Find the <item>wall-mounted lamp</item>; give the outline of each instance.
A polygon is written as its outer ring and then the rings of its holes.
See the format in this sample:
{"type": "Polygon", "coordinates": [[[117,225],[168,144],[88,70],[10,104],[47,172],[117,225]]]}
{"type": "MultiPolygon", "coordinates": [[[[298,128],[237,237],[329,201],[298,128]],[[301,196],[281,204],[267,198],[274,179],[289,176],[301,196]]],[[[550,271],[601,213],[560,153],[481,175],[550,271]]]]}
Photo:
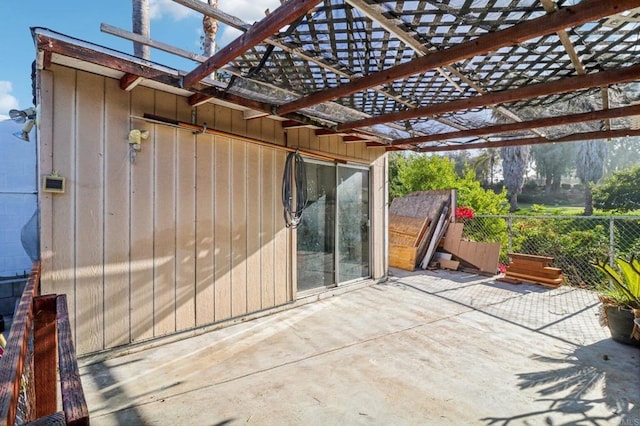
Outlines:
{"type": "Polygon", "coordinates": [[[36,118],[37,114],[35,108],[30,107],[24,110],[19,110],[13,109],[9,111],[9,115],[12,120],[17,123],[25,123],[21,131],[13,133],[13,135],[24,141],[29,142],[29,134],[36,122],[36,118]]]}
{"type": "Polygon", "coordinates": [[[142,145],[141,146],[142,141],[148,139],[150,131],[146,130],[133,129],[129,131],[128,140],[130,148],[131,162],[135,163],[137,153],[141,151],[142,145]]]}

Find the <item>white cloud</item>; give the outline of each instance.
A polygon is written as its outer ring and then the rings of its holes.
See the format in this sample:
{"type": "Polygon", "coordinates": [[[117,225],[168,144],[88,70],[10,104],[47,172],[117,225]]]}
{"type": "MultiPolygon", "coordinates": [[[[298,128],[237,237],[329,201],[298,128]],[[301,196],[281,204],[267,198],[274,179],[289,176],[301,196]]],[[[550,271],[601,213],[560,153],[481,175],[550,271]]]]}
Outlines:
{"type": "Polygon", "coordinates": [[[189,8],[181,5],[170,0],[149,0],[149,13],[150,19],[159,19],[166,16],[170,17],[177,21],[190,16],[193,17],[199,16],[196,12],[189,8]]]}
{"type": "Polygon", "coordinates": [[[272,12],[281,5],[279,0],[219,0],[218,8],[229,14],[237,17],[251,24],[264,18],[265,16],[265,10],[268,9],[272,12]]]}
{"type": "MultiPolygon", "coordinates": [[[[231,15],[239,18],[251,24],[264,18],[266,9],[273,11],[280,6],[280,0],[218,0],[218,7],[223,11],[231,15]]],[[[183,6],[171,0],[149,0],[149,11],[151,19],[159,19],[163,17],[170,17],[176,20],[181,20],[187,17],[200,17],[200,14],[185,6],[183,6]]],[[[206,4],[207,0],[199,0],[206,4]]]]}
{"type": "Polygon", "coordinates": [[[18,109],[18,101],[11,93],[13,89],[11,81],[0,81],[0,120],[7,119],[9,115],[6,115],[10,109],[18,109]]]}

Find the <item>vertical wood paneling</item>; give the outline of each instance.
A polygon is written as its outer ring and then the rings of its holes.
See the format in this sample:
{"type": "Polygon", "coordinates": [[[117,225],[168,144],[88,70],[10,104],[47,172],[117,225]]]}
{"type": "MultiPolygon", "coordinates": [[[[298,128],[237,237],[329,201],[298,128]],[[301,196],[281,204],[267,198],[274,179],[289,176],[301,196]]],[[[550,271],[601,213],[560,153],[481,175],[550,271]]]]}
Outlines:
{"type": "Polygon", "coordinates": [[[262,138],[262,133],[261,131],[262,125],[261,123],[263,119],[261,118],[256,118],[254,119],[246,120],[246,133],[247,137],[259,140],[263,139],[262,138]]]}
{"type": "MultiPolygon", "coordinates": [[[[281,203],[274,202],[274,249],[275,253],[274,260],[274,300],[276,305],[280,305],[285,303],[290,300],[288,293],[288,271],[290,254],[287,250],[287,231],[282,214],[282,210],[281,203]]],[[[286,157],[286,153],[279,151],[274,151],[275,159],[275,168],[272,180],[272,186],[275,188],[280,188],[282,184],[281,179],[281,174],[284,169],[286,157]]],[[[276,191],[274,195],[278,200],[280,192],[276,191]]]]}
{"type": "Polygon", "coordinates": [[[273,149],[269,148],[262,148],[262,157],[261,180],[262,184],[261,213],[261,269],[262,309],[271,307],[275,305],[274,284],[274,239],[275,235],[274,222],[274,211],[275,191],[273,185],[273,179],[275,171],[275,154],[273,149]]]}
{"type": "MultiPolygon", "coordinates": [[[[65,193],[54,196],[52,200],[52,241],[51,246],[53,254],[50,292],[57,294],[67,294],[67,299],[69,312],[73,314],[70,319],[72,331],[76,332],[75,249],[75,210],[77,183],[75,176],[76,136],[75,130],[76,124],[76,71],[61,67],[56,67],[53,88],[53,117],[55,121],[53,125],[52,157],[50,170],[42,170],[42,173],[48,173],[55,169],[62,176],[67,178],[65,193]]],[[[46,215],[43,210],[40,216],[46,215]]]]}
{"type": "Polygon", "coordinates": [[[247,170],[246,166],[247,154],[247,144],[237,141],[231,141],[232,166],[232,179],[231,188],[232,202],[231,206],[232,230],[231,239],[232,251],[231,290],[232,310],[231,315],[235,317],[247,313],[247,215],[256,213],[247,211],[247,170]]]}
{"type": "Polygon", "coordinates": [[[272,125],[273,133],[270,132],[263,134],[263,137],[267,137],[269,138],[264,140],[272,141],[277,144],[283,146],[286,144],[286,136],[285,132],[280,123],[279,123],[274,120],[264,118],[264,120],[270,123],[270,128],[272,125]]]}
{"type": "Polygon", "coordinates": [[[195,326],[196,272],[196,170],[195,136],[188,131],[179,130],[177,136],[177,161],[176,210],[176,330],[184,330],[195,326]]]}
{"type": "Polygon", "coordinates": [[[217,136],[214,143],[215,151],[215,232],[215,321],[231,318],[231,217],[230,213],[231,207],[231,152],[229,139],[217,136]]]}
{"type": "Polygon", "coordinates": [[[196,166],[196,254],[196,325],[204,325],[214,321],[214,253],[215,249],[214,230],[213,192],[214,191],[213,174],[214,158],[213,141],[214,137],[207,135],[197,135],[196,142],[197,161],[196,166]]]}
{"type": "MultiPolygon", "coordinates": [[[[153,295],[154,264],[153,251],[154,228],[153,223],[154,147],[153,138],[158,127],[140,120],[131,120],[131,127],[150,131],[149,139],[143,141],[141,151],[136,155],[135,163],[131,165],[130,240],[131,277],[130,282],[131,338],[133,342],[153,337],[154,300],[153,295]]],[[[141,116],[150,111],[154,111],[154,90],[138,86],[131,93],[131,115],[141,116]]]]}
{"type": "MultiPolygon", "coordinates": [[[[149,112],[190,121],[191,109],[183,98],[142,87],[126,92],[119,89],[117,81],[54,65],[52,80],[43,70],[43,107],[54,113],[42,124],[40,164],[45,174],[54,169],[68,179],[67,193],[48,198],[41,194],[42,222],[42,242],[43,264],[43,289],[67,295],[76,329],[77,353],[87,353],[199,326],[279,305],[294,299],[296,235],[283,225],[280,189],[286,152],[220,136],[201,135],[128,118],[149,112]],[[144,142],[134,164],[129,163],[127,133],[133,128],[150,130],[150,139],[144,142]]],[[[309,128],[288,131],[289,145],[376,161],[372,170],[372,238],[374,245],[372,272],[377,277],[384,274],[385,163],[382,150],[370,150],[359,144],[343,144],[338,136],[318,139],[309,128]]],[[[241,112],[210,104],[198,107],[197,121],[220,130],[283,144],[285,135],[279,122],[265,118],[245,121],[241,112]]]]}
{"type": "Polygon", "coordinates": [[[309,135],[310,145],[310,149],[312,150],[319,151],[322,149],[320,143],[320,138],[317,137],[314,130],[310,130],[309,135]]]}
{"type": "Polygon", "coordinates": [[[231,114],[231,133],[235,135],[246,136],[247,132],[247,122],[244,118],[243,112],[239,110],[230,110],[231,114]]]}
{"type": "Polygon", "coordinates": [[[216,105],[215,107],[215,115],[213,123],[216,129],[223,132],[232,132],[232,117],[231,110],[228,108],[216,105]]]}
{"type": "MultiPolygon", "coordinates": [[[[176,238],[175,215],[175,182],[176,140],[177,130],[167,126],[156,126],[154,138],[154,260],[154,336],[164,335],[175,331],[175,259],[176,251],[175,244],[176,238]]],[[[176,118],[176,96],[159,91],[155,92],[155,114],[171,118],[176,118]]]]}
{"type": "Polygon", "coordinates": [[[77,299],[76,310],[78,351],[82,353],[100,350],[104,347],[104,325],[103,250],[104,233],[103,204],[104,154],[103,148],[104,138],[104,78],[93,74],[79,72],[77,76],[76,173],[76,265],[78,273],[76,279],[76,293],[77,299]]]}
{"type": "Polygon", "coordinates": [[[247,282],[247,308],[248,312],[254,312],[262,309],[262,284],[261,265],[261,231],[260,227],[262,214],[262,188],[261,155],[262,149],[259,145],[247,144],[247,172],[246,177],[248,182],[246,204],[247,214],[246,221],[247,249],[247,270],[249,274],[247,282]]]}
{"type": "Polygon", "coordinates": [[[129,184],[129,146],[127,140],[127,130],[129,126],[130,93],[120,89],[117,80],[107,79],[105,83],[105,176],[104,180],[105,202],[104,218],[105,222],[104,259],[104,269],[105,347],[113,347],[130,343],[129,282],[129,226],[122,226],[129,221],[129,184]]]}
{"type": "Polygon", "coordinates": [[[337,136],[329,136],[329,152],[338,154],[338,145],[342,143],[341,141],[341,137],[337,136]]]}

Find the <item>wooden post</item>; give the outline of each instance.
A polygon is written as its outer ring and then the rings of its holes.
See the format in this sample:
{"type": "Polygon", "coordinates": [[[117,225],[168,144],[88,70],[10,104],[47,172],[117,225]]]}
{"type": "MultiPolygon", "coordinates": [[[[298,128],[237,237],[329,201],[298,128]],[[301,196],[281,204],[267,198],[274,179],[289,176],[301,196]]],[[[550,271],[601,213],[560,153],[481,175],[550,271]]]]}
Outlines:
{"type": "Polygon", "coordinates": [[[38,418],[50,415],[57,411],[57,376],[56,372],[57,362],[56,304],[56,295],[36,296],[33,301],[34,317],[34,379],[36,403],[36,417],[38,418]]]}

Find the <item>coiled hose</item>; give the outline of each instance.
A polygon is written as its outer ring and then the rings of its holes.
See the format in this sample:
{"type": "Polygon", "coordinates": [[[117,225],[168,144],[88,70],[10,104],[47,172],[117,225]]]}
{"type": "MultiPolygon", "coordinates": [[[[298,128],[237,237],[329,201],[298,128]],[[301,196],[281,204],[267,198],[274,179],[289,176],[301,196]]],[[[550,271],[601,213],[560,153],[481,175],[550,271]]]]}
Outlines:
{"type": "Polygon", "coordinates": [[[282,189],[282,202],[284,209],[284,218],[286,226],[289,228],[295,229],[301,221],[303,211],[307,205],[307,188],[306,169],[304,161],[301,155],[297,152],[292,152],[287,155],[283,176],[282,189]],[[295,187],[295,207],[292,192],[292,183],[295,187]]]}

